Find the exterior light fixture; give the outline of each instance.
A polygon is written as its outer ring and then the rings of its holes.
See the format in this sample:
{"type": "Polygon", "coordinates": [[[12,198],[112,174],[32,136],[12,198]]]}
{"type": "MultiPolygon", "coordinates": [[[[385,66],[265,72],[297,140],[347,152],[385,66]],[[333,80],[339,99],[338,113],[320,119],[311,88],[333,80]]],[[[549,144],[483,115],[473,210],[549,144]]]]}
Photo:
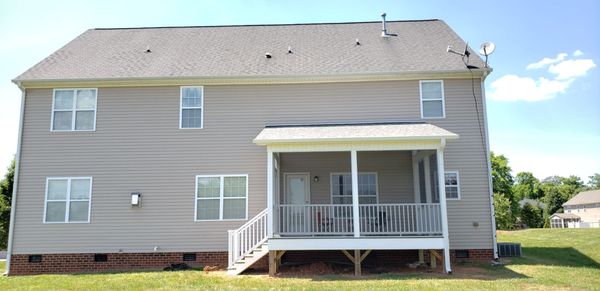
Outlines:
{"type": "Polygon", "coordinates": [[[132,207],[140,207],[141,205],[141,193],[139,192],[132,192],[131,195],[131,203],[132,207]]]}
{"type": "Polygon", "coordinates": [[[319,182],[319,177],[318,176],[314,176],[313,180],[315,181],[313,182],[319,182]]]}

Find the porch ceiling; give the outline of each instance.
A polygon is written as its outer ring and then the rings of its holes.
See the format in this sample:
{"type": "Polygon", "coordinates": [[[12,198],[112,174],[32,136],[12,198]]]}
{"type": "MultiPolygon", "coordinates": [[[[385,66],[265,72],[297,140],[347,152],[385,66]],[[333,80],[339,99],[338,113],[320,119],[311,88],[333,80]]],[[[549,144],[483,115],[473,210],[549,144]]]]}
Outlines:
{"type": "Polygon", "coordinates": [[[457,139],[458,135],[445,129],[431,124],[419,122],[398,122],[394,123],[377,123],[355,124],[327,124],[305,125],[290,125],[268,126],[264,128],[254,140],[257,145],[264,145],[298,143],[350,142],[363,142],[367,141],[371,142],[408,141],[428,141],[450,139],[457,139]]]}

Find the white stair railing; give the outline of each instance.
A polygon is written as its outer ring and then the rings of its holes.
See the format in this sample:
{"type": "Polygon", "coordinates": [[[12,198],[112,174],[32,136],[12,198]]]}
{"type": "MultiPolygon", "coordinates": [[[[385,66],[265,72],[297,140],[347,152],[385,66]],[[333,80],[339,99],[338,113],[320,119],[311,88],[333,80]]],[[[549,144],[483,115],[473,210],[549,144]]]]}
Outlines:
{"type": "Polygon", "coordinates": [[[267,208],[239,228],[237,229],[228,231],[228,257],[229,267],[232,267],[237,261],[241,259],[267,240],[267,221],[268,223],[267,208]]]}

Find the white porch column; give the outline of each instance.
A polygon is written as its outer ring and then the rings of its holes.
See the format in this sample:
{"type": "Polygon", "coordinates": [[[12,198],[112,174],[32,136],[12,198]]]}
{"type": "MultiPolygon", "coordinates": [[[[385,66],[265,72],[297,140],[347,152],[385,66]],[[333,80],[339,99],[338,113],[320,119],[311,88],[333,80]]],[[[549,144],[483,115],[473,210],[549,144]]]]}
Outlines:
{"type": "Polygon", "coordinates": [[[351,164],[352,186],[352,191],[353,213],[353,219],[354,237],[360,237],[360,218],[358,188],[359,190],[358,183],[358,173],[357,154],[357,150],[351,150],[351,164]]]}
{"type": "Polygon", "coordinates": [[[442,229],[444,245],[444,256],[445,270],[447,273],[451,273],[451,266],[449,248],[449,234],[448,230],[447,207],[446,203],[445,182],[444,157],[443,154],[444,149],[443,147],[444,143],[442,141],[442,147],[437,149],[437,158],[438,178],[439,196],[440,203],[442,223],[442,229]]]}
{"type": "Polygon", "coordinates": [[[268,150],[267,153],[267,237],[272,239],[274,230],[273,231],[274,219],[274,191],[273,187],[274,185],[273,181],[274,181],[273,154],[272,150],[268,150]]]}

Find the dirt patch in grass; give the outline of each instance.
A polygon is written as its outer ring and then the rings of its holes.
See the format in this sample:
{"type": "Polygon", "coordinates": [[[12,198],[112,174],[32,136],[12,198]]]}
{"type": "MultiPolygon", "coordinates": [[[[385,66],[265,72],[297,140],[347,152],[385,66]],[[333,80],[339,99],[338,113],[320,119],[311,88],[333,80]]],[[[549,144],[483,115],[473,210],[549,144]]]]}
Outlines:
{"type": "MultiPolygon", "coordinates": [[[[282,265],[277,276],[280,277],[306,277],[313,276],[336,275],[354,275],[354,267],[353,265],[330,262],[315,262],[315,263],[288,265],[282,265]]],[[[406,274],[411,273],[436,273],[443,274],[443,269],[439,265],[437,269],[432,269],[427,266],[420,266],[416,268],[410,268],[407,266],[363,266],[362,271],[362,275],[370,275],[394,273],[402,273],[406,274]]]]}

